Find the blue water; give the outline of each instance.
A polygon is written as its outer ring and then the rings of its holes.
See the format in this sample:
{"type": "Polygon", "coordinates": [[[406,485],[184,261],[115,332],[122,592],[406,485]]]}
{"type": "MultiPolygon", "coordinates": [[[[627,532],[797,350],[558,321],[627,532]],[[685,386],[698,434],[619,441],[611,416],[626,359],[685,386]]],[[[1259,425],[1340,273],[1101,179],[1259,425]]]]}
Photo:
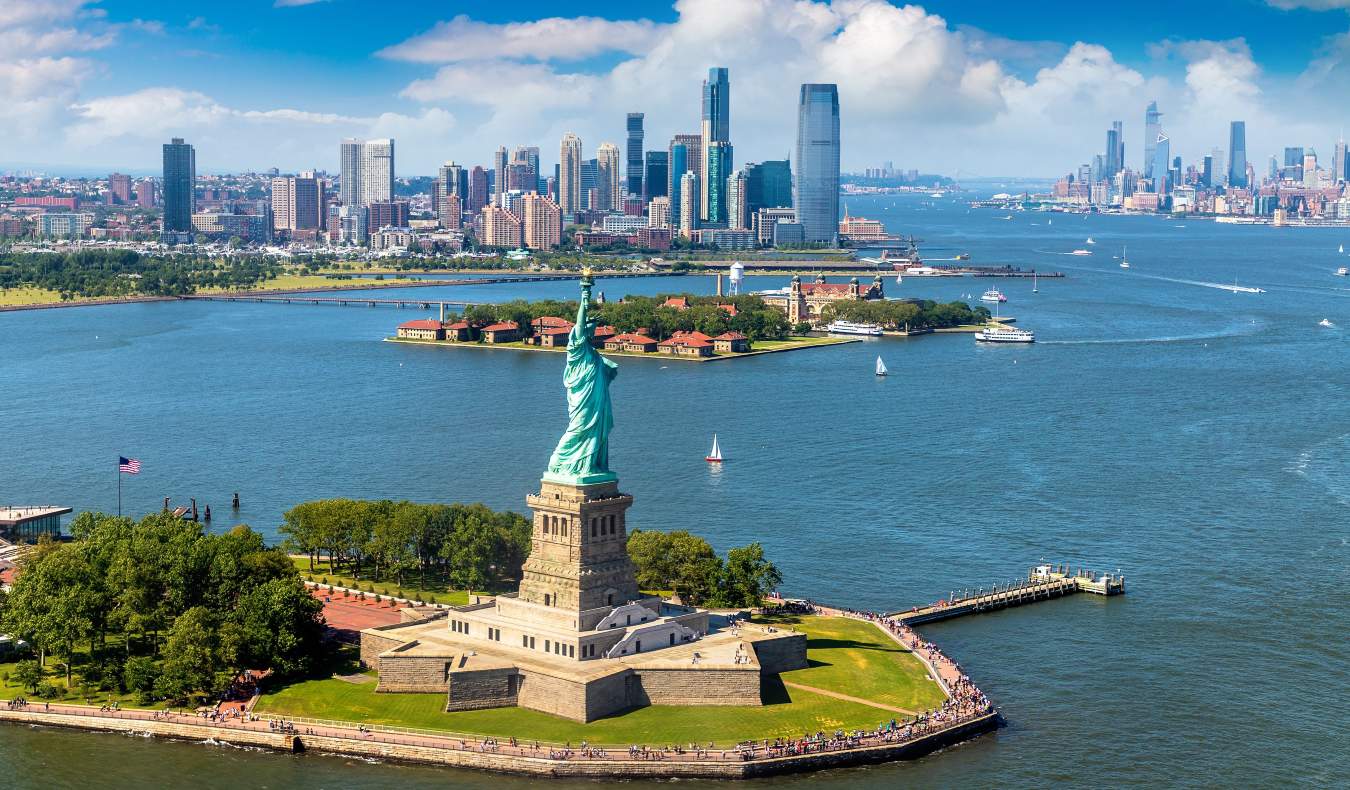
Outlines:
{"type": "MultiPolygon", "coordinates": [[[[917,197],[849,198],[850,213],[885,219],[894,232],[919,234],[933,258],[969,251],[972,263],[1065,271],[1069,278],[1030,280],[907,279],[888,294],[949,299],[997,286],[1010,296],[1000,310],[1038,333],[1034,347],[978,347],[968,335],[889,339],[712,364],[620,359],[612,456],[640,528],[695,530],[722,549],[758,539],[785,573],[787,593],[880,610],[931,601],[956,588],[1012,579],[1042,558],[1126,573],[1129,595],[1110,601],[1082,596],[926,628],[1001,707],[1010,725],[996,735],[917,762],[791,780],[828,787],[1082,784],[1210,786],[1343,783],[1349,678],[1346,643],[1350,477],[1350,369],[1344,330],[1317,327],[1322,317],[1350,329],[1350,283],[1333,275],[1350,230],[1241,227],[1147,217],[1098,217],[970,211],[959,201],[917,197]],[[729,461],[718,471],[701,461],[716,430],[729,461]],[[1236,281],[1268,292],[1236,295],[1211,286],[1236,281]],[[879,381],[871,371],[879,353],[893,374],[879,381]],[[1066,256],[1092,235],[1094,256],[1066,256]],[[1131,270],[1113,260],[1127,244],[1131,270]]],[[[228,497],[237,489],[244,503],[236,518],[272,535],[284,509],[304,499],[338,496],[477,501],[521,511],[565,422],[560,356],[515,351],[405,347],[381,341],[418,310],[239,303],[157,303],[0,314],[0,403],[4,403],[7,449],[0,499],[115,509],[117,455],[139,456],[145,473],[124,480],[124,509],[137,513],[158,507],[163,497],[212,505],[218,529],[235,523],[228,497]]],[[[188,771],[204,786],[478,786],[481,774],[250,754],[91,735],[10,729],[0,750],[0,774],[40,768],[58,785],[79,783],[76,759],[109,766],[108,781],[170,783],[188,771]]],[[[479,301],[574,296],[574,281],[400,290],[399,296],[479,301]]],[[[606,295],[713,289],[711,277],[599,281],[606,295]]],[[[781,287],[784,278],[751,278],[750,287],[781,287]]]]}

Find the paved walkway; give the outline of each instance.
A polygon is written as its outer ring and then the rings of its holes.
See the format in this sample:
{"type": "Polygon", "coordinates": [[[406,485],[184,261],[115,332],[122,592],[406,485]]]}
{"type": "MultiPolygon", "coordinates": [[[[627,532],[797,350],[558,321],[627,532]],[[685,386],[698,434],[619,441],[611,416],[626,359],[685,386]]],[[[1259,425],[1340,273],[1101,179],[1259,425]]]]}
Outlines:
{"type": "Polygon", "coordinates": [[[866,699],[793,682],[782,681],[786,687],[799,689],[837,699],[913,716],[918,715],[916,711],[905,709],[866,699]]]}

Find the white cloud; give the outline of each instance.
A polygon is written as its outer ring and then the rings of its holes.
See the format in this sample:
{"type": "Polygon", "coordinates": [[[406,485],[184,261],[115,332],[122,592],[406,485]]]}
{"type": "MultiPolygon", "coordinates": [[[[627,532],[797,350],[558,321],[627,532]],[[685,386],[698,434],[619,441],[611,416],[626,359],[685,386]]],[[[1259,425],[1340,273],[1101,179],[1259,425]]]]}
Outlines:
{"type": "Polygon", "coordinates": [[[1284,10],[1305,9],[1318,11],[1350,9],[1350,0],[1267,0],[1269,5],[1284,10]]]}
{"type": "Polygon", "coordinates": [[[278,8],[291,7],[297,7],[306,6],[329,1],[327,0],[276,0],[273,6],[278,8]]]}
{"type": "Polygon", "coordinates": [[[425,63],[444,63],[501,58],[519,58],[576,60],[611,51],[641,53],[657,40],[662,27],[648,20],[630,21],[612,21],[594,17],[548,18],[535,21],[500,24],[483,23],[462,15],[447,22],[440,22],[428,31],[377,53],[391,59],[425,63]]]}

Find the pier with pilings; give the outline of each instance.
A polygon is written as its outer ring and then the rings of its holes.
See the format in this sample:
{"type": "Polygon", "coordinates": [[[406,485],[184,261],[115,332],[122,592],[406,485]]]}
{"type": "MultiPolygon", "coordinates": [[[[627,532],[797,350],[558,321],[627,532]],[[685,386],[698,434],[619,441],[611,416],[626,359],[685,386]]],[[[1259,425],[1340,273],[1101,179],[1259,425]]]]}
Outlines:
{"type": "Polygon", "coordinates": [[[948,598],[934,604],[886,614],[911,626],[1012,607],[1083,592],[1107,596],[1119,595],[1125,592],[1124,575],[1098,572],[1080,568],[1075,570],[1066,565],[1041,564],[1031,569],[1025,579],[980,589],[952,591],[948,598]]]}

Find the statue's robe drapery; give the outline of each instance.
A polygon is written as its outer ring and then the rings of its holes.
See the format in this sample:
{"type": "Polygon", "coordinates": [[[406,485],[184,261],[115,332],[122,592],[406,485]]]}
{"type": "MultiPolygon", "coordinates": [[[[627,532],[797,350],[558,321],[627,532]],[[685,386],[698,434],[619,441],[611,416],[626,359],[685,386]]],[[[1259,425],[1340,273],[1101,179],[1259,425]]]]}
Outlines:
{"type": "Polygon", "coordinates": [[[617,478],[609,469],[608,440],[614,421],[608,386],[617,374],[617,365],[600,354],[592,344],[595,328],[588,315],[590,291],[589,283],[583,283],[581,304],[578,309],[577,320],[569,335],[564,382],[568,400],[569,423],[550,460],[547,477],[558,481],[579,484],[610,481],[617,478]]]}

